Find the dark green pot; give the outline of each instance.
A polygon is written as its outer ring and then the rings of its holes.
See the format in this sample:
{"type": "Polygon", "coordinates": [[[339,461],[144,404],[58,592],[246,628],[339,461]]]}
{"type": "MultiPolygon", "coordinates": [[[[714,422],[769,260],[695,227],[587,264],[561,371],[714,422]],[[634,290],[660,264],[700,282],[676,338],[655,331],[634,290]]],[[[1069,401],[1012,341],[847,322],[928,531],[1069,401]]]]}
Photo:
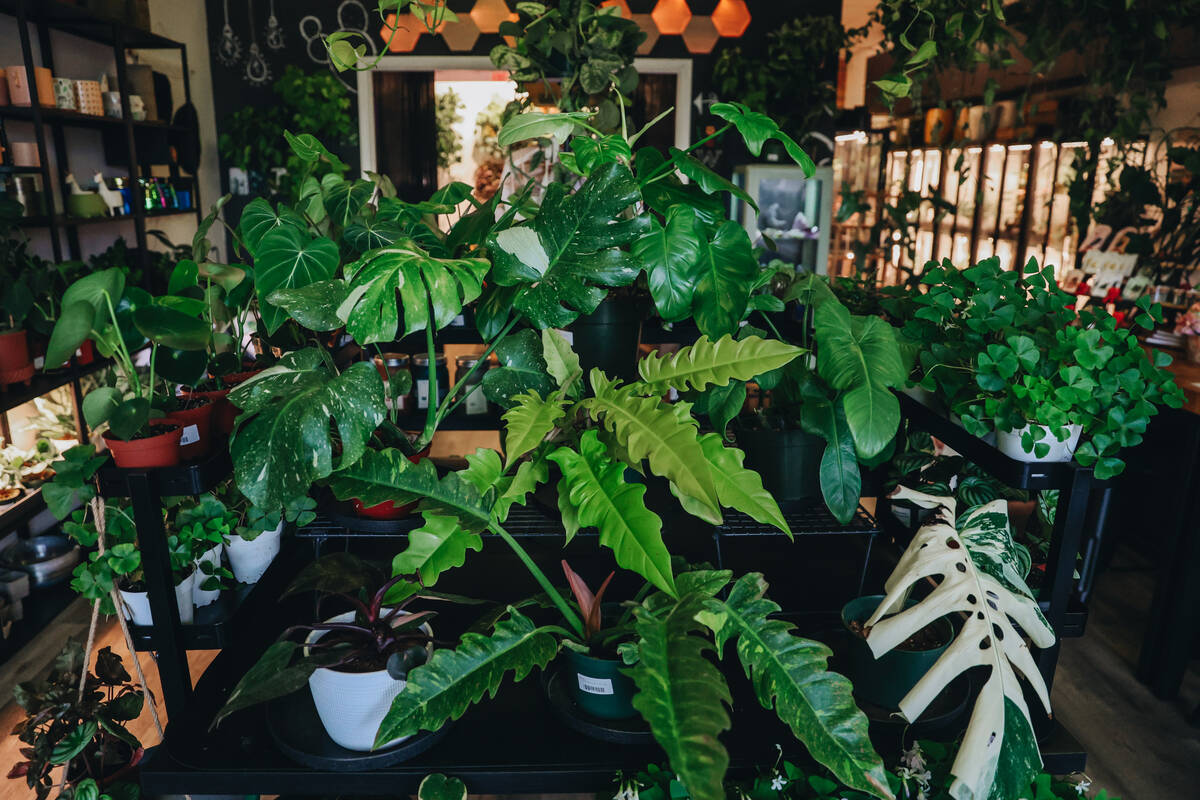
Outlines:
{"type": "Polygon", "coordinates": [[[819,469],[826,443],[822,438],[797,429],[784,431],[768,430],[742,430],[737,433],[737,446],[746,453],[745,466],[759,473],[762,478],[764,487],[779,503],[821,497],[819,469]]]}
{"type": "Polygon", "coordinates": [[[628,381],[637,380],[637,358],[641,327],[642,315],[638,305],[632,298],[610,298],[602,302],[594,312],[580,317],[569,327],[573,334],[573,348],[579,357],[583,374],[586,379],[593,368],[600,368],[606,375],[628,381]]]}
{"type": "Polygon", "coordinates": [[[637,688],[631,679],[620,671],[626,667],[619,659],[597,658],[582,654],[570,649],[563,649],[563,676],[571,697],[581,710],[592,716],[604,719],[627,719],[638,714],[631,702],[637,688]]]}
{"type": "MultiPolygon", "coordinates": [[[[847,676],[853,684],[855,695],[861,699],[890,710],[897,710],[902,699],[929,670],[950,644],[954,634],[953,627],[947,618],[938,619],[938,626],[944,629],[944,644],[933,649],[918,651],[893,650],[876,659],[866,641],[851,631],[848,624],[853,621],[865,622],[884,599],[883,594],[860,597],[847,603],[842,609],[842,620],[850,640],[847,656],[847,676]]],[[[910,599],[908,607],[917,602],[910,599]]]]}

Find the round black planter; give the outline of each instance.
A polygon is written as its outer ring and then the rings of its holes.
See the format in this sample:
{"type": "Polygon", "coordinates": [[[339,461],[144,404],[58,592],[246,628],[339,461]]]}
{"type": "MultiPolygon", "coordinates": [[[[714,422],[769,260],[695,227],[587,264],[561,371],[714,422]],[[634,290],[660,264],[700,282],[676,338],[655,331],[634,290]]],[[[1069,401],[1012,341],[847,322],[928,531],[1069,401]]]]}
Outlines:
{"type": "Polygon", "coordinates": [[[585,380],[592,369],[598,367],[609,376],[631,381],[637,379],[637,352],[640,339],[642,316],[639,306],[634,300],[627,298],[612,298],[604,300],[595,311],[576,320],[570,327],[573,334],[573,348],[579,357],[585,380]]]}
{"type": "Polygon", "coordinates": [[[746,453],[745,466],[756,471],[762,477],[764,488],[780,502],[804,500],[821,497],[819,470],[826,443],[822,438],[797,429],[782,430],[741,430],[737,432],[737,445],[746,453]]]}

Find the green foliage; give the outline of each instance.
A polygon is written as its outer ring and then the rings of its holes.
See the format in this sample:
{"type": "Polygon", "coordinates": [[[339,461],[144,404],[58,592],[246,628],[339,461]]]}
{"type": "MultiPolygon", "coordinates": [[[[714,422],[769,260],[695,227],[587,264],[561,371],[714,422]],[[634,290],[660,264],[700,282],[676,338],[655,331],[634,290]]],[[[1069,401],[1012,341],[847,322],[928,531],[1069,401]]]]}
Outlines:
{"type": "Polygon", "coordinates": [[[714,341],[702,335],[694,344],[682,347],[672,355],[662,357],[653,354],[639,361],[638,369],[643,381],[663,390],[668,388],[702,390],[711,385],[725,385],[731,380],[745,381],[785,365],[803,353],[801,349],[777,340],[752,337],[736,340],[728,335],[714,341]]]}
{"type": "Polygon", "coordinates": [[[452,88],[448,88],[437,95],[435,110],[437,162],[439,168],[445,169],[462,162],[463,141],[461,136],[453,126],[462,122],[463,118],[459,111],[466,107],[460,97],[452,88]]]}

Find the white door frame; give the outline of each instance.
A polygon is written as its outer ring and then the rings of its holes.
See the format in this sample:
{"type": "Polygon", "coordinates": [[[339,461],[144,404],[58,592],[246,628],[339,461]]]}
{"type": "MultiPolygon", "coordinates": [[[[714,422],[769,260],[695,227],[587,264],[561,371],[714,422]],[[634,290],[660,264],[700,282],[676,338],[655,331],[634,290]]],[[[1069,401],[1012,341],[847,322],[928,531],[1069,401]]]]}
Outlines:
{"type": "MultiPolygon", "coordinates": [[[[395,55],[384,56],[372,70],[357,72],[358,123],[361,170],[366,171],[377,171],[377,157],[375,135],[375,108],[371,75],[375,71],[414,71],[463,70],[498,71],[488,56],[457,56],[395,55]]],[[[690,145],[691,131],[692,60],[688,58],[636,58],[633,64],[640,74],[673,74],[677,77],[676,88],[674,139],[676,148],[685,149],[690,145]]]]}

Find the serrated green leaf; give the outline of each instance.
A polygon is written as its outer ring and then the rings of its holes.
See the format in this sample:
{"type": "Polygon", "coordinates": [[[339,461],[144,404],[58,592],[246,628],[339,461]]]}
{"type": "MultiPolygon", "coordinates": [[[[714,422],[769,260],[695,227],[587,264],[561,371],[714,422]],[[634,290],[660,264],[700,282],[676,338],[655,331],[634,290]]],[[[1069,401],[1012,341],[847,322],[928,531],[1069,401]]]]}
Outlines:
{"type": "Polygon", "coordinates": [[[554,428],[565,412],[566,401],[559,399],[544,399],[534,390],[513,397],[513,406],[503,414],[505,426],[505,468],[511,466],[517,459],[536,448],[554,428]]]}
{"type": "Polygon", "coordinates": [[[703,335],[693,344],[682,347],[674,354],[663,356],[651,354],[639,361],[638,370],[643,380],[660,391],[670,387],[679,390],[702,390],[711,385],[724,385],[732,380],[747,381],[762,373],[784,366],[803,353],[803,349],[775,339],[764,339],[753,336],[738,340],[727,334],[715,341],[703,335]]]}
{"type": "Polygon", "coordinates": [[[662,591],[674,598],[676,591],[671,566],[671,557],[662,540],[661,519],[646,507],[644,500],[645,486],[626,483],[624,479],[625,465],[610,458],[594,430],[584,431],[577,450],[562,446],[547,456],[561,467],[563,475],[559,484],[560,497],[565,493],[568,501],[577,511],[575,518],[580,525],[597,527],[600,544],[613,550],[617,564],[638,574],[662,591]]]}
{"type": "Polygon", "coordinates": [[[761,523],[774,526],[791,537],[790,528],[772,495],[763,487],[761,477],[754,471],[743,466],[744,454],[741,450],[725,446],[722,437],[715,432],[700,436],[701,447],[711,471],[721,505],[742,512],[761,523]]]}
{"type": "Polygon", "coordinates": [[[508,617],[497,623],[490,637],[471,632],[463,634],[460,645],[453,649],[436,649],[427,663],[409,671],[406,688],[396,696],[377,733],[376,742],[380,744],[424,730],[435,731],[450,720],[459,718],[470,706],[487,694],[494,697],[506,675],[511,672],[514,681],[521,681],[531,670],[547,665],[558,652],[558,641],[554,636],[537,628],[527,617],[510,608],[508,617]]]}
{"type": "Polygon", "coordinates": [[[423,587],[432,587],[442,573],[465,564],[467,550],[478,552],[482,549],[482,540],[479,534],[466,531],[460,526],[456,517],[445,516],[432,512],[425,512],[423,525],[408,533],[408,546],[393,558],[392,567],[393,575],[419,575],[423,587]]]}
{"type": "Polygon", "coordinates": [[[559,331],[552,329],[544,329],[542,333],[543,357],[547,365],[547,370],[560,387],[564,386],[573,376],[577,378],[576,383],[572,385],[570,392],[571,396],[577,396],[581,382],[581,370],[579,358],[563,335],[559,331]]]}

